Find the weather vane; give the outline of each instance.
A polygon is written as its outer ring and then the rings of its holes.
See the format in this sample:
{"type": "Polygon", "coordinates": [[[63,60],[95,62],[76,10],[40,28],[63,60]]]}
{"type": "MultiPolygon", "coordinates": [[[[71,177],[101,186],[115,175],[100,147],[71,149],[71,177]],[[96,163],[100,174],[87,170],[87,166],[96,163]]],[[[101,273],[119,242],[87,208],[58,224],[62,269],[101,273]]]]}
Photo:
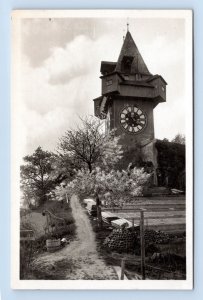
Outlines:
{"type": "Polygon", "coordinates": [[[127,33],[129,30],[129,20],[127,20],[127,33]]]}

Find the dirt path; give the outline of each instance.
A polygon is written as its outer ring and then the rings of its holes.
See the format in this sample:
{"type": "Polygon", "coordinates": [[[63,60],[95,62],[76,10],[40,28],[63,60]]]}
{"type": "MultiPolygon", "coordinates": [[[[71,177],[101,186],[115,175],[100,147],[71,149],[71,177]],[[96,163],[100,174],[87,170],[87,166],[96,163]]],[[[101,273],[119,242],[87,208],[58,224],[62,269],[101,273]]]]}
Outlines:
{"type": "Polygon", "coordinates": [[[43,269],[47,274],[51,272],[53,276],[56,275],[57,279],[80,279],[111,280],[118,279],[116,274],[114,270],[109,266],[107,266],[101,257],[99,257],[96,247],[95,235],[92,229],[89,218],[87,216],[84,210],[81,206],[77,197],[73,196],[70,203],[72,210],[73,216],[75,220],[77,228],[77,238],[67,246],[61,250],[54,253],[46,253],[42,255],[35,259],[33,263],[34,267],[42,271],[43,269]]]}

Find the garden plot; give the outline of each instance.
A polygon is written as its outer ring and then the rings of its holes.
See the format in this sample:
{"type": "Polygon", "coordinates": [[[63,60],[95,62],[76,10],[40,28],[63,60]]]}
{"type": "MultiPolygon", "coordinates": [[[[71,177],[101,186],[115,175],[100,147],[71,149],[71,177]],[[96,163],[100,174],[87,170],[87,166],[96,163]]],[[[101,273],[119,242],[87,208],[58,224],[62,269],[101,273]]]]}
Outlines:
{"type": "Polygon", "coordinates": [[[186,227],[185,206],[185,201],[183,197],[174,197],[165,199],[165,198],[160,199],[146,198],[140,199],[132,204],[128,204],[122,208],[118,208],[110,209],[114,214],[120,218],[125,219],[132,222],[133,218],[135,223],[139,223],[140,215],[140,210],[144,210],[145,225],[148,229],[161,230],[169,232],[174,232],[185,231],[186,227]]]}

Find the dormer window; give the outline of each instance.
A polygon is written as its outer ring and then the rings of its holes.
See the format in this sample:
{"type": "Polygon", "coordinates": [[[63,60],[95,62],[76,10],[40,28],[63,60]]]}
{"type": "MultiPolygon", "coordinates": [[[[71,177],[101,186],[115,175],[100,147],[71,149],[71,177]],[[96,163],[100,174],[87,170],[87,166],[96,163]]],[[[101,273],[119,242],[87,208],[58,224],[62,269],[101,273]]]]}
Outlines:
{"type": "Polygon", "coordinates": [[[136,81],[137,81],[141,80],[142,76],[141,74],[137,73],[135,76],[136,81]]]}
{"type": "Polygon", "coordinates": [[[133,57],[131,56],[124,56],[121,62],[121,72],[126,73],[131,73],[131,67],[133,59],[133,57]]]}

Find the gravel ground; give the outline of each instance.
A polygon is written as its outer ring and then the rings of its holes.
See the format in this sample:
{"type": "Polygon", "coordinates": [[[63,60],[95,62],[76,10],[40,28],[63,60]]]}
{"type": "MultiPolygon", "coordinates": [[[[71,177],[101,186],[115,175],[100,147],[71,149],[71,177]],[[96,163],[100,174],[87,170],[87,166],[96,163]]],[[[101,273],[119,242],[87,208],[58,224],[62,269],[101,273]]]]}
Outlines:
{"type": "MultiPolygon", "coordinates": [[[[45,253],[40,255],[33,261],[33,265],[34,269],[39,271],[40,274],[46,273],[47,274],[52,273],[52,279],[60,279],[83,280],[117,280],[118,278],[115,271],[112,267],[106,265],[104,261],[99,255],[96,249],[95,235],[92,229],[89,219],[84,210],[80,205],[79,200],[77,196],[73,196],[70,204],[72,209],[72,213],[76,223],[77,229],[77,233],[76,240],[73,241],[63,249],[53,253],[45,253]]],[[[43,279],[42,274],[39,279],[43,279]]]]}

